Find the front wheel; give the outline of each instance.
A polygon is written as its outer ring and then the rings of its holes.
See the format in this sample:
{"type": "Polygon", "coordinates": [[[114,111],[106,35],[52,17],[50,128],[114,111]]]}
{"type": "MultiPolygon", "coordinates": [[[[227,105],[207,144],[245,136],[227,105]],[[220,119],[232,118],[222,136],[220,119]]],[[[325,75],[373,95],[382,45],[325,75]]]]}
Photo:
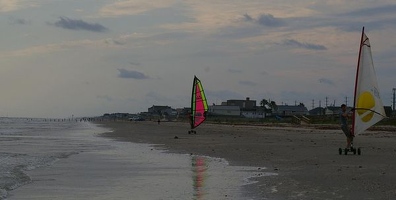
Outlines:
{"type": "Polygon", "coordinates": [[[361,155],[361,149],[359,147],[357,151],[358,155],[361,155]]]}
{"type": "Polygon", "coordinates": [[[338,150],[340,156],[342,153],[342,148],[340,148],[338,150]]]}

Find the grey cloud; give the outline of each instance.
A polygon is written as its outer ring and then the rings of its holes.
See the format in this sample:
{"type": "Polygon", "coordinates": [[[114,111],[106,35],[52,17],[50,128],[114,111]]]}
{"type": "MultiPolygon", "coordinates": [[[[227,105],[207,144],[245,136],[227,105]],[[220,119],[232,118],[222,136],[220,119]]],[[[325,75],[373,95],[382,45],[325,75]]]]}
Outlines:
{"type": "Polygon", "coordinates": [[[395,16],[394,18],[388,19],[375,20],[367,21],[351,21],[335,25],[335,26],[344,31],[351,32],[353,32],[360,31],[364,25],[368,30],[380,29],[385,28],[396,27],[396,22],[395,24],[396,18],[395,16]]]}
{"type": "Polygon", "coordinates": [[[313,50],[327,50],[327,48],[325,46],[316,44],[300,42],[293,39],[287,39],[281,44],[283,45],[296,47],[301,48],[313,50]]]}
{"type": "Polygon", "coordinates": [[[329,85],[334,86],[335,84],[332,80],[324,78],[320,78],[318,81],[321,83],[329,85]]]}
{"type": "Polygon", "coordinates": [[[264,14],[260,15],[257,19],[255,19],[249,15],[248,14],[244,14],[243,17],[244,17],[244,21],[250,22],[254,22],[259,24],[263,26],[272,27],[279,27],[285,25],[285,21],[283,19],[277,18],[270,14],[264,14]]]}
{"type": "Polygon", "coordinates": [[[359,21],[359,19],[355,18],[348,17],[342,16],[344,17],[340,17],[341,15],[339,16],[331,16],[321,17],[323,16],[312,17],[292,18],[286,19],[292,24],[289,28],[289,30],[307,30],[315,28],[326,27],[334,27],[339,29],[343,31],[351,32],[360,31],[363,25],[364,26],[370,23],[364,20],[359,21]]]}
{"type": "Polygon", "coordinates": [[[396,11],[396,4],[391,4],[387,5],[384,5],[376,7],[367,8],[359,9],[352,11],[344,13],[338,14],[335,16],[329,16],[325,18],[318,18],[316,22],[314,18],[309,21],[317,26],[321,26],[320,24],[317,24],[317,22],[322,22],[323,24],[322,26],[333,26],[345,31],[351,32],[360,31],[363,26],[369,27],[367,28],[372,29],[378,29],[386,27],[396,27],[396,17],[394,14],[396,11]]]}
{"type": "Polygon", "coordinates": [[[275,18],[273,15],[269,14],[265,14],[261,15],[258,19],[258,23],[265,26],[272,27],[278,27],[284,25],[284,21],[278,18],[275,18]]]}
{"type": "Polygon", "coordinates": [[[233,73],[242,73],[242,70],[232,69],[228,69],[228,72],[233,73]]]}
{"type": "Polygon", "coordinates": [[[122,69],[118,69],[119,73],[118,77],[120,78],[135,79],[148,79],[149,77],[143,73],[137,71],[131,70],[122,69]]]}
{"type": "Polygon", "coordinates": [[[83,30],[95,32],[104,32],[108,30],[107,28],[100,24],[96,23],[89,23],[82,20],[78,20],[70,19],[66,17],[60,17],[60,19],[52,25],[54,25],[54,26],[66,29],[75,30],[83,30]]]}
{"type": "Polygon", "coordinates": [[[21,25],[25,25],[30,23],[29,21],[21,18],[17,18],[11,17],[9,19],[9,24],[15,25],[13,24],[21,25]]]}
{"type": "MultiPolygon", "coordinates": [[[[276,27],[283,27],[288,30],[292,31],[301,30],[305,30],[323,27],[334,27],[346,32],[359,32],[363,26],[364,26],[371,30],[374,29],[379,29],[387,27],[396,27],[396,14],[396,4],[385,5],[371,8],[357,9],[353,11],[328,15],[320,15],[309,17],[299,17],[281,18],[277,18],[270,14],[263,14],[256,18],[248,14],[243,15],[242,21],[260,25],[262,26],[275,28],[276,27]]],[[[246,29],[228,31],[226,33],[232,36],[236,35],[247,36],[257,34],[262,34],[261,30],[256,30],[251,27],[248,28],[244,27],[246,29]]]]}
{"type": "Polygon", "coordinates": [[[247,21],[254,21],[254,20],[250,15],[246,14],[242,15],[244,16],[244,20],[247,21]]]}
{"type": "Polygon", "coordinates": [[[130,62],[128,63],[134,66],[140,66],[142,64],[138,62],[131,62],[133,61],[130,62]]]}
{"type": "Polygon", "coordinates": [[[113,43],[117,45],[125,45],[125,42],[117,41],[118,40],[113,40],[113,43]]]}
{"type": "Polygon", "coordinates": [[[106,44],[121,45],[125,45],[126,43],[121,41],[110,38],[108,39],[106,39],[105,42],[106,44]]]}
{"type": "Polygon", "coordinates": [[[101,99],[103,99],[110,102],[113,101],[113,98],[107,95],[97,95],[96,98],[101,99]]]}
{"type": "Polygon", "coordinates": [[[250,81],[239,81],[239,84],[243,85],[252,86],[256,86],[257,84],[257,83],[250,81]]]}
{"type": "Polygon", "coordinates": [[[356,16],[354,17],[361,16],[371,16],[388,14],[392,14],[396,13],[396,4],[391,4],[389,5],[385,5],[376,7],[368,8],[361,9],[349,12],[344,14],[344,15],[349,16],[356,16]]]}

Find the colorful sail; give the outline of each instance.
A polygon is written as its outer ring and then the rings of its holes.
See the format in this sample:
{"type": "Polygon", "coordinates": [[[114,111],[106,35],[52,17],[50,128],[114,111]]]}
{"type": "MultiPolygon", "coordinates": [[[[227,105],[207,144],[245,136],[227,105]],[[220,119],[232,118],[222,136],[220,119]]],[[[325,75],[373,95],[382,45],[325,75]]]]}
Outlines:
{"type": "Polygon", "coordinates": [[[203,123],[206,118],[206,114],[208,110],[208,107],[206,98],[202,84],[200,80],[195,76],[194,77],[193,85],[192,89],[191,108],[191,129],[193,129],[197,127],[202,123],[203,123]]]}
{"type": "Polygon", "coordinates": [[[353,124],[353,133],[356,135],[361,133],[381,120],[386,116],[381,98],[377,81],[372,58],[371,47],[369,39],[364,32],[364,28],[363,26],[357,69],[355,87],[354,103],[353,124]]]}

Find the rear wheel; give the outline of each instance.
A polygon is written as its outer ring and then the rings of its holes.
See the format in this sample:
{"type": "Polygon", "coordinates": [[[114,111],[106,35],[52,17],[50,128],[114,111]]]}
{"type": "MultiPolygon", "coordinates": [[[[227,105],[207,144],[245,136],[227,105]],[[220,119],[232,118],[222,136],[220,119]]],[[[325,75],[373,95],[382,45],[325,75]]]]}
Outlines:
{"type": "Polygon", "coordinates": [[[361,155],[361,149],[359,147],[357,150],[358,155],[361,155]]]}
{"type": "Polygon", "coordinates": [[[342,153],[342,148],[340,148],[338,150],[340,156],[342,153]]]}
{"type": "Polygon", "coordinates": [[[348,149],[346,147],[344,150],[344,154],[347,155],[348,151],[348,149]]]}

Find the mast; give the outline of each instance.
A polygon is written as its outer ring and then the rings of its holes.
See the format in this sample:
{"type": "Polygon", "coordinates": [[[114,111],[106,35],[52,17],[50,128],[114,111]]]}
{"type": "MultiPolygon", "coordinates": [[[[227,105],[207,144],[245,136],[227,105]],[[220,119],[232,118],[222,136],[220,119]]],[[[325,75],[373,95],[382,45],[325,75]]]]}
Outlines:
{"type": "Polygon", "coordinates": [[[396,101],[395,103],[396,99],[396,93],[395,95],[396,91],[396,88],[393,88],[393,107],[392,108],[394,112],[396,110],[395,107],[396,101]]]}
{"type": "Polygon", "coordinates": [[[192,90],[191,101],[191,107],[190,118],[191,122],[190,120],[191,129],[195,128],[194,127],[195,120],[194,115],[195,117],[195,105],[196,103],[194,102],[195,100],[196,87],[196,83],[197,77],[194,75],[192,90]]]}
{"type": "MultiPolygon", "coordinates": [[[[360,65],[361,53],[363,44],[364,28],[363,26],[362,31],[361,38],[358,57],[357,68],[355,82],[354,99],[353,104],[353,108],[356,108],[356,101],[358,78],[360,77],[358,77],[360,65]]],[[[353,110],[352,119],[352,133],[354,136],[355,130],[355,121],[356,109],[353,110]]]]}

